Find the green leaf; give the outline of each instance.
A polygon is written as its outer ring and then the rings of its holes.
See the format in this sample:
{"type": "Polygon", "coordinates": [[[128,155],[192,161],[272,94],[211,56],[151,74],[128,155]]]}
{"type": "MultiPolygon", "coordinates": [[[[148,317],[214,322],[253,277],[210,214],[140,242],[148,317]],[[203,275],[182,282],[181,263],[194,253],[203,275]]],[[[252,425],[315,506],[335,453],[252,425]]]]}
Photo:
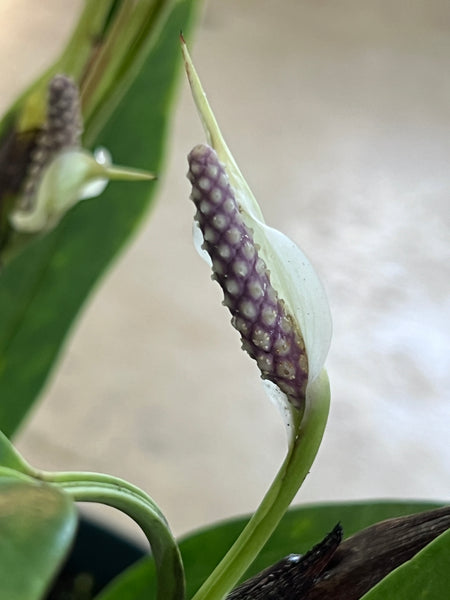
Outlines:
{"type": "Polygon", "coordinates": [[[1,597],[10,600],[39,600],[48,588],[59,569],[73,541],[76,529],[77,517],[73,502],[67,495],[48,485],[20,480],[0,473],[0,583],[1,597]]]}
{"type": "Polygon", "coordinates": [[[154,562],[149,559],[144,559],[139,561],[120,575],[97,596],[94,600],[155,600],[155,594],[151,591],[155,590],[156,578],[156,572],[154,562]]]}
{"type": "Polygon", "coordinates": [[[442,534],[418,553],[414,557],[392,572],[367,593],[363,596],[362,600],[412,600],[447,600],[449,596],[450,584],[450,571],[449,567],[450,547],[450,530],[442,534]]]}
{"type": "Polygon", "coordinates": [[[30,473],[31,470],[25,461],[4,434],[0,430],[0,467],[5,467],[23,473],[30,473]]]}
{"type": "MultiPolygon", "coordinates": [[[[386,502],[365,502],[301,507],[289,510],[271,538],[247,573],[245,578],[249,577],[291,553],[304,553],[320,541],[339,521],[343,525],[345,538],[366,527],[384,519],[418,512],[435,508],[438,504],[407,502],[386,502]]],[[[191,597],[225,554],[247,523],[248,518],[241,518],[219,524],[190,535],[179,543],[184,563],[187,587],[187,597],[191,597]]],[[[154,585],[155,572],[153,563],[146,559],[139,562],[120,576],[98,596],[96,600],[150,600],[149,591],[154,585]]]]}
{"type": "MultiPolygon", "coordinates": [[[[0,428],[8,437],[15,431],[35,400],[57,358],[63,342],[76,316],[96,282],[144,217],[156,190],[156,183],[116,183],[110,186],[100,198],[82,203],[70,211],[56,230],[32,243],[2,271],[0,279],[0,428]]],[[[188,31],[196,2],[192,0],[183,0],[175,3],[157,44],[151,51],[139,74],[95,142],[108,148],[117,164],[124,163],[154,171],[161,175],[162,159],[174,92],[174,82],[180,63],[179,30],[188,31]]]]}

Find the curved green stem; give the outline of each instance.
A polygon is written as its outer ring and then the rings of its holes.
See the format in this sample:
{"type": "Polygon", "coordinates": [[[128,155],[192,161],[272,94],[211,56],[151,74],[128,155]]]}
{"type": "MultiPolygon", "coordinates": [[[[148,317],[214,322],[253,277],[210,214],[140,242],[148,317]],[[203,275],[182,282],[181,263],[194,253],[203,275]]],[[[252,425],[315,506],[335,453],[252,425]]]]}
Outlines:
{"type": "Polygon", "coordinates": [[[328,378],[325,372],[311,385],[310,404],[304,416],[297,425],[286,457],[272,484],[258,508],[234,544],[216,568],[193,597],[193,600],[223,600],[238,582],[268,540],[286,511],[309,471],[321,443],[329,411],[329,389],[328,378]]]}
{"type": "Polygon", "coordinates": [[[40,479],[53,484],[62,489],[76,501],[102,503],[122,511],[132,518],[140,526],[150,543],[158,574],[158,600],[184,600],[185,595],[184,572],[180,552],[164,517],[155,503],[147,494],[135,486],[121,479],[108,475],[93,473],[64,472],[58,473],[40,472],[35,474],[40,479]]]}

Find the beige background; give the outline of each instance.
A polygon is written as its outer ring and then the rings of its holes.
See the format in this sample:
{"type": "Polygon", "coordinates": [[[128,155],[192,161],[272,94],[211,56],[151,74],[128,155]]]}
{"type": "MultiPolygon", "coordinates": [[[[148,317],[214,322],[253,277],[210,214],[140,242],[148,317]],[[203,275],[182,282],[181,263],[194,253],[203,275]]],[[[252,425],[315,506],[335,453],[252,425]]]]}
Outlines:
{"type": "MultiPolygon", "coordinates": [[[[193,49],[197,65],[227,139],[264,210],[267,220],[298,242],[314,262],[328,290],[334,321],[334,338],[328,361],[333,397],[329,426],[319,456],[297,502],[373,497],[448,498],[450,494],[449,405],[449,298],[450,6],[447,0],[300,1],[296,0],[209,1],[204,9],[193,49]]],[[[171,139],[168,166],[157,205],[138,235],[93,296],[69,340],[58,371],[46,389],[40,404],[19,437],[19,447],[32,462],[43,468],[104,470],[126,478],[150,492],[163,508],[177,535],[209,522],[253,510],[280,464],[285,444],[282,422],[264,395],[255,367],[243,353],[206,267],[193,250],[190,237],[193,208],[189,200],[185,154],[204,138],[183,80],[171,139]]],[[[70,0],[3,0],[0,6],[1,108],[5,108],[18,90],[48,63],[66,36],[81,1],[70,0]]],[[[101,515],[137,537],[136,527],[109,510],[101,515]]]]}

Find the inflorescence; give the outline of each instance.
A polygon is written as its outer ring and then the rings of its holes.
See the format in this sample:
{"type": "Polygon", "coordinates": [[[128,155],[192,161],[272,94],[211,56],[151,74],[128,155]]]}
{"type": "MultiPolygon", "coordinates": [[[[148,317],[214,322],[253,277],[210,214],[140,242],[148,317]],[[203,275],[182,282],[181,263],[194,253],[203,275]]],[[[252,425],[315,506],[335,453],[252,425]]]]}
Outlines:
{"type": "Polygon", "coordinates": [[[204,242],[202,247],[209,255],[212,261],[213,279],[218,282],[224,293],[224,305],[228,307],[232,315],[232,325],[240,332],[243,348],[257,363],[262,377],[277,385],[293,405],[300,409],[304,407],[305,392],[308,379],[308,361],[302,336],[270,281],[270,273],[254,241],[253,234],[243,220],[225,169],[214,150],[207,145],[197,145],[188,156],[189,168],[188,177],[192,185],[191,197],[197,209],[195,218],[203,235],[204,242]]]}

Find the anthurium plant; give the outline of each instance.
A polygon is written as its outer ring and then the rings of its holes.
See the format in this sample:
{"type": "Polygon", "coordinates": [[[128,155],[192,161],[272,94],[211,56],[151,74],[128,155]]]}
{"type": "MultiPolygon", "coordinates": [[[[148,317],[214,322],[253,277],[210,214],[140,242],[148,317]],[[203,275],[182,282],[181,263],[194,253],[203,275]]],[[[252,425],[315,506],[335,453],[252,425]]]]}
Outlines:
{"type": "MultiPolygon", "coordinates": [[[[312,466],[325,431],[330,401],[330,384],[324,367],[331,338],[331,318],[325,291],[311,263],[295,243],[269,225],[226,144],[193,65],[180,29],[189,34],[195,1],[87,1],[77,27],[60,59],[13,105],[0,124],[0,597],[10,600],[37,600],[52,597],[52,586],[72,546],[77,530],[79,501],[101,503],[116,508],[135,521],[147,537],[151,553],[115,579],[96,595],[97,600],[183,600],[336,599],[357,600],[448,598],[449,580],[450,510],[439,503],[373,502],[288,508],[312,466]],[[14,449],[13,435],[39,394],[72,321],[97,278],[140,221],[155,192],[154,172],[161,176],[161,160],[173,86],[181,56],[207,139],[188,152],[188,174],[195,211],[194,242],[223,292],[223,302],[245,350],[258,365],[265,394],[280,408],[287,434],[287,454],[273,482],[253,515],[210,527],[177,542],[162,511],[148,493],[113,475],[87,472],[51,472],[36,468],[14,449]],[[127,203],[108,181],[119,179],[127,181],[127,203]],[[114,166],[111,157],[125,163],[131,167],[114,166]]],[[[91,598],[72,589],[60,598],[91,598]]]]}

